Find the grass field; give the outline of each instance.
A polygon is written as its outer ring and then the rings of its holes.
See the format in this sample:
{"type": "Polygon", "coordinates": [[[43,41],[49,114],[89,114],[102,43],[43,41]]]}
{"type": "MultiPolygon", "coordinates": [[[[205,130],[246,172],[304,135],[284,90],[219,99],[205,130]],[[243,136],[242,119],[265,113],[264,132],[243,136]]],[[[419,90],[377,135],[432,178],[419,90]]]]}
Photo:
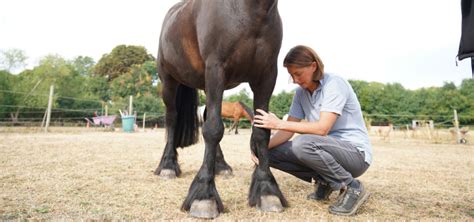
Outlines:
{"type": "MultiPolygon", "coordinates": [[[[192,180],[202,162],[204,150],[202,142],[194,146],[178,151],[183,176],[174,180],[163,180],[153,174],[159,162],[165,143],[164,130],[135,133],[105,132],[97,130],[54,128],[47,134],[31,129],[16,130],[2,128],[0,132],[0,220],[36,219],[55,220],[192,220],[186,213],[179,210],[192,180]]],[[[340,217],[329,214],[327,209],[330,202],[320,203],[304,199],[313,190],[313,186],[277,170],[272,170],[282,191],[291,205],[283,213],[264,213],[247,206],[247,197],[253,165],[250,159],[249,148],[250,130],[240,130],[240,135],[225,135],[221,143],[227,162],[234,168],[234,176],[229,179],[218,177],[216,183],[226,210],[215,220],[276,220],[291,221],[340,220],[451,220],[474,221],[474,145],[457,145],[439,134],[429,140],[401,133],[384,138],[373,135],[374,163],[361,178],[372,195],[355,217],[340,217]]],[[[469,136],[468,141],[474,142],[473,138],[469,136]]]]}

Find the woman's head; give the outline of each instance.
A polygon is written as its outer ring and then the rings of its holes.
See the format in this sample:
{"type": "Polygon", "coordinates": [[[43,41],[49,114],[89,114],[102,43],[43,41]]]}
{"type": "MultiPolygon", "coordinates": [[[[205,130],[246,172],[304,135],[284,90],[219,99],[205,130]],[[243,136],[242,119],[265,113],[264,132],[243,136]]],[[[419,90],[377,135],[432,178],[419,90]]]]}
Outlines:
{"type": "Polygon", "coordinates": [[[289,68],[307,68],[314,67],[314,70],[312,78],[313,82],[321,79],[324,72],[324,65],[322,61],[315,51],[309,47],[300,45],[294,47],[289,51],[284,59],[283,63],[284,67],[289,68]]]}

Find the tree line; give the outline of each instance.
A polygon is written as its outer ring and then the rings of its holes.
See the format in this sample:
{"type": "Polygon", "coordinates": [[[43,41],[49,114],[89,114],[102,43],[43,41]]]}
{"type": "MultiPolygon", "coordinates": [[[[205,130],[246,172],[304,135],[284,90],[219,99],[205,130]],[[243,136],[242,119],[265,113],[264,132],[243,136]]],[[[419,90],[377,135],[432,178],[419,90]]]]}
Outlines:
{"type": "MultiPolygon", "coordinates": [[[[50,84],[55,86],[53,110],[55,118],[59,118],[65,121],[84,121],[83,118],[92,116],[96,112],[103,113],[106,105],[110,114],[117,114],[119,109],[127,110],[129,96],[134,96],[134,109],[140,114],[144,113],[153,118],[162,119],[164,115],[164,105],[161,99],[161,86],[156,69],[156,60],[143,46],[123,45],[118,45],[109,53],[105,54],[96,62],[89,56],[79,56],[69,61],[58,55],[48,55],[42,58],[37,66],[23,71],[16,75],[11,74],[11,70],[22,66],[26,58],[25,54],[20,50],[14,49],[3,51],[0,56],[0,111],[0,122],[14,122],[20,119],[31,119],[38,120],[42,118],[47,104],[50,84]]],[[[462,125],[474,125],[474,79],[464,79],[458,87],[453,82],[445,82],[442,87],[432,87],[413,90],[406,89],[399,83],[383,83],[354,80],[348,80],[358,97],[366,120],[374,125],[387,125],[391,123],[395,125],[410,124],[413,119],[426,120],[432,120],[436,123],[452,124],[453,110],[456,109],[459,114],[459,120],[462,125]]],[[[294,93],[284,91],[272,96],[269,110],[281,118],[288,112],[294,93]]],[[[228,101],[240,101],[251,107],[254,103],[245,89],[224,99],[228,101]]],[[[204,104],[205,94],[200,91],[200,103],[204,104]]]]}
{"type": "MultiPolygon", "coordinates": [[[[118,45],[111,52],[103,55],[98,62],[87,56],[79,56],[71,60],[67,60],[58,55],[47,55],[40,60],[38,65],[31,69],[27,69],[16,75],[11,74],[9,69],[0,70],[0,117],[3,121],[10,120],[14,122],[22,118],[33,119],[42,119],[47,104],[50,85],[54,85],[55,90],[54,95],[53,114],[56,119],[58,118],[84,121],[84,117],[103,114],[105,105],[109,108],[109,113],[116,114],[121,110],[127,110],[129,95],[134,97],[133,109],[142,113],[146,112],[161,116],[164,112],[164,106],[159,96],[160,86],[157,75],[155,59],[144,47],[136,46],[118,45]]],[[[8,63],[21,63],[21,57],[15,60],[9,51],[5,51],[1,60],[4,67],[13,67],[17,66],[8,63]]]]}

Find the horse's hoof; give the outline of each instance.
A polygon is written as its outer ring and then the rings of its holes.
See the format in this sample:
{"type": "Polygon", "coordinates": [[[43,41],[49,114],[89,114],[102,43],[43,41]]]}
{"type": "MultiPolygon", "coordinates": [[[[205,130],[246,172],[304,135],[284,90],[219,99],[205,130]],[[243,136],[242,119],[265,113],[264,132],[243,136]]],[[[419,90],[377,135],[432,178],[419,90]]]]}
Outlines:
{"type": "Polygon", "coordinates": [[[215,200],[194,200],[190,208],[190,214],[192,217],[201,218],[211,219],[216,218],[219,214],[217,207],[217,204],[215,200]]]}
{"type": "Polygon", "coordinates": [[[257,209],[262,211],[269,212],[281,212],[283,211],[283,207],[280,200],[277,196],[269,195],[265,195],[267,196],[261,196],[261,205],[256,207],[258,208],[257,209]]]}
{"type": "Polygon", "coordinates": [[[232,177],[233,177],[233,172],[230,170],[222,170],[217,173],[218,176],[222,176],[224,179],[228,179],[232,177]]]}
{"type": "Polygon", "coordinates": [[[166,179],[172,179],[176,178],[176,174],[174,170],[166,169],[162,169],[159,175],[161,177],[159,178],[166,179]]]}

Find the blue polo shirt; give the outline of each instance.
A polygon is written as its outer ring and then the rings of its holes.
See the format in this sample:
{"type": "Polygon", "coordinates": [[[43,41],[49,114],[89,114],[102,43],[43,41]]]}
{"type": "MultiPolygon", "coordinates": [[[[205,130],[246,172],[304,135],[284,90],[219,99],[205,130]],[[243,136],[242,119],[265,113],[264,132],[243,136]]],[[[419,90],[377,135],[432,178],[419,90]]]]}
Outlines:
{"type": "Polygon", "coordinates": [[[297,88],[289,111],[289,116],[300,119],[305,119],[308,121],[318,121],[320,117],[320,112],[332,112],[338,114],[338,118],[328,134],[328,136],[334,137],[343,141],[349,142],[365,153],[365,160],[368,164],[372,164],[372,149],[363,117],[359,101],[349,82],[339,76],[324,72],[323,77],[320,81],[320,85],[312,94],[307,90],[300,87],[297,88]]]}

